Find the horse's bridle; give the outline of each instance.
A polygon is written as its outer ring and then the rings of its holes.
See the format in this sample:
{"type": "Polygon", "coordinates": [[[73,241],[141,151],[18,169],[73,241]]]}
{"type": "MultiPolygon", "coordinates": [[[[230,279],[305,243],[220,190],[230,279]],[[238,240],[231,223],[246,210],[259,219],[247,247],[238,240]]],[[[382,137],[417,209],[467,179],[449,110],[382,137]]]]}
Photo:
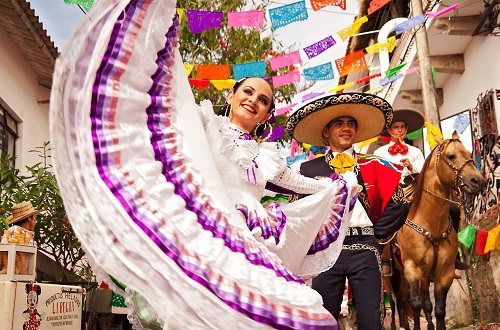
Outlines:
{"type": "MultiPolygon", "coordinates": [[[[450,186],[453,189],[458,190],[459,193],[464,185],[465,185],[463,178],[460,173],[463,169],[469,162],[474,163],[472,157],[466,160],[458,167],[457,167],[443,157],[441,157],[446,149],[447,146],[452,142],[459,142],[461,143],[459,139],[450,139],[446,140],[447,143],[440,144],[437,148],[437,154],[435,162],[436,168],[440,159],[446,164],[454,171],[455,175],[454,184],[450,186]]],[[[461,202],[454,201],[448,198],[439,195],[433,192],[425,188],[422,190],[437,197],[445,200],[455,204],[462,205],[461,202]]],[[[442,188],[444,186],[438,176],[439,182],[442,188]]]]}
{"type": "MultiPolygon", "coordinates": [[[[452,163],[441,157],[443,154],[447,146],[452,142],[461,141],[457,139],[450,139],[445,141],[448,143],[443,143],[437,147],[437,155],[435,163],[436,167],[437,167],[439,160],[444,161],[455,173],[455,178],[454,183],[450,188],[460,191],[460,187],[465,185],[463,178],[460,174],[464,167],[470,162],[474,163],[472,158],[467,159],[465,162],[458,167],[454,166],[452,163]]],[[[436,254],[438,250],[438,247],[441,242],[448,237],[452,230],[452,223],[450,219],[447,229],[442,233],[439,236],[435,237],[429,232],[411,220],[407,218],[404,224],[413,229],[430,241],[433,246],[434,252],[436,254]]],[[[433,192],[426,188],[422,190],[437,197],[456,204],[460,205],[463,203],[454,201],[449,198],[444,197],[437,194],[433,192]]],[[[438,178],[441,186],[443,187],[442,181],[438,178]]]]}

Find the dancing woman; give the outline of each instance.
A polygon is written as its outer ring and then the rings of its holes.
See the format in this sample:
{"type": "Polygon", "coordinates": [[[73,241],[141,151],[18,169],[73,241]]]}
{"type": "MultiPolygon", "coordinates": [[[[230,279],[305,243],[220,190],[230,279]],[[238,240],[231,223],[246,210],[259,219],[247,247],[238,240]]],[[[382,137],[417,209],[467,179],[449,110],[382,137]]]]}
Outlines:
{"type": "MultiPolygon", "coordinates": [[[[54,144],[54,164],[69,219],[99,279],[117,278],[132,292],[138,293],[166,328],[201,329],[271,328],[292,329],[330,329],[336,326],[335,320],[322,306],[322,298],[302,281],[332,266],[341,250],[343,238],[349,225],[350,205],[356,198],[356,179],[348,175],[315,180],[293,173],[280,158],[275,144],[265,142],[259,143],[248,134],[257,123],[263,125],[273,116],[273,91],[263,79],[247,78],[228,93],[229,117],[215,116],[208,101],[196,106],[177,47],[178,28],[175,1],[156,0],[118,1],[105,0],[96,2],[57,61],[51,100],[51,139],[54,144]],[[311,195],[297,202],[282,206],[275,204],[262,206],[259,202],[267,182],[298,193],[311,195]]],[[[133,314],[134,302],[129,299],[128,304],[133,314]]]]}

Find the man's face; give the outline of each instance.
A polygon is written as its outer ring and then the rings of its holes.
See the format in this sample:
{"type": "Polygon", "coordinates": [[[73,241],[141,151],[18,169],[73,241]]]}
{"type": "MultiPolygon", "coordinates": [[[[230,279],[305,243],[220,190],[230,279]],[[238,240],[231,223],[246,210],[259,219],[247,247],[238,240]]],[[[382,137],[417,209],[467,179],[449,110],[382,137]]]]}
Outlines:
{"type": "Polygon", "coordinates": [[[404,139],[405,135],[406,137],[407,129],[407,125],[405,122],[401,121],[396,121],[398,122],[393,122],[388,130],[387,129],[388,132],[391,136],[392,137],[404,139]]]}
{"type": "Polygon", "coordinates": [[[356,136],[357,132],[357,123],[355,119],[351,117],[347,116],[343,116],[333,119],[323,130],[323,137],[327,140],[330,147],[334,152],[342,152],[347,149],[351,148],[356,136]]]}

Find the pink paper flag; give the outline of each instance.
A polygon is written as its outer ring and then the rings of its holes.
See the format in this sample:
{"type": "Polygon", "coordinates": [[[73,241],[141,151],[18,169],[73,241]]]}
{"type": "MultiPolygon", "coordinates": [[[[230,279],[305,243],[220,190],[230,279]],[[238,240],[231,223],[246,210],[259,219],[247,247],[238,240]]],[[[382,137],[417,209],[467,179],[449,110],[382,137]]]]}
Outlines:
{"type": "Polygon", "coordinates": [[[427,16],[432,18],[440,16],[444,14],[457,8],[460,5],[457,3],[453,5],[443,9],[436,12],[427,12],[426,14],[427,16]]]}
{"type": "Polygon", "coordinates": [[[284,74],[275,76],[272,77],[272,81],[274,88],[277,88],[289,83],[300,82],[300,72],[298,71],[288,73],[284,74]]]}
{"type": "Polygon", "coordinates": [[[415,67],[410,68],[407,70],[406,70],[405,74],[408,75],[409,75],[415,72],[419,71],[420,67],[419,69],[419,66],[415,66],[415,67]]]}
{"type": "Polygon", "coordinates": [[[262,29],[264,20],[264,11],[260,10],[253,10],[255,11],[233,12],[227,12],[228,18],[228,27],[242,27],[262,29]]]}
{"type": "Polygon", "coordinates": [[[295,64],[301,63],[300,52],[296,51],[294,52],[275,57],[270,59],[269,62],[272,70],[275,71],[279,69],[280,68],[295,64]]]}
{"type": "Polygon", "coordinates": [[[276,110],[276,114],[274,115],[278,116],[283,114],[291,110],[292,109],[294,109],[292,108],[298,104],[296,103],[289,105],[288,106],[277,109],[276,110]]]}

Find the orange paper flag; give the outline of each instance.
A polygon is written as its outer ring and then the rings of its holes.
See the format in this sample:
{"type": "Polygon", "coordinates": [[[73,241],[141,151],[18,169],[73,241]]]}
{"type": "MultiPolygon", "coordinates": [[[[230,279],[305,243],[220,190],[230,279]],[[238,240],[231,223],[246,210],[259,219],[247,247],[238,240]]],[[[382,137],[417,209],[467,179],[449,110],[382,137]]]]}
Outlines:
{"type": "Polygon", "coordinates": [[[339,72],[340,77],[360,71],[366,69],[367,65],[365,59],[363,49],[354,53],[348,55],[342,58],[335,60],[336,66],[339,72]]]}
{"type": "Polygon", "coordinates": [[[346,10],[346,0],[310,0],[311,5],[314,11],[316,11],[323,8],[327,6],[337,6],[343,9],[344,10],[346,10]]]}
{"type": "Polygon", "coordinates": [[[198,65],[196,76],[197,79],[220,80],[227,80],[229,76],[230,69],[230,65],[205,65],[201,64],[203,65],[198,65]]]}

